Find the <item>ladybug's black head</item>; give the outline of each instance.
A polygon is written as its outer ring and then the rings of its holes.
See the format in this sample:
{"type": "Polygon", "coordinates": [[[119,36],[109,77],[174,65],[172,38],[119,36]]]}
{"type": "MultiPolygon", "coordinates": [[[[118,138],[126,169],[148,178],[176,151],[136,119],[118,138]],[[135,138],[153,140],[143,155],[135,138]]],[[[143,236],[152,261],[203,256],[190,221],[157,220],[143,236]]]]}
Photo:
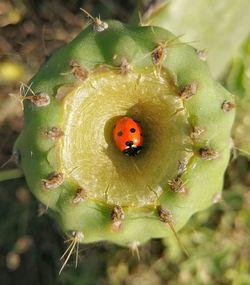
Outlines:
{"type": "Polygon", "coordinates": [[[140,152],[142,148],[141,146],[137,146],[133,147],[134,146],[130,146],[124,150],[123,153],[127,156],[135,156],[140,152]]]}

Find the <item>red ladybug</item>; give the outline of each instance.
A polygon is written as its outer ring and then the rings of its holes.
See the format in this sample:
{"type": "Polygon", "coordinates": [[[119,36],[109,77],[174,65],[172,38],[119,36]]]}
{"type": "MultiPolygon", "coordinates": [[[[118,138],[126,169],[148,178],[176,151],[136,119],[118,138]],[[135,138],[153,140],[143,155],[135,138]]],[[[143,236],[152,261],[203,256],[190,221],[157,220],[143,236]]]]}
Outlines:
{"type": "Polygon", "coordinates": [[[121,152],[128,156],[135,156],[141,151],[143,143],[143,136],[142,129],[139,123],[131,118],[129,117],[123,117],[119,119],[118,119],[113,129],[113,138],[116,145],[121,152]]]}

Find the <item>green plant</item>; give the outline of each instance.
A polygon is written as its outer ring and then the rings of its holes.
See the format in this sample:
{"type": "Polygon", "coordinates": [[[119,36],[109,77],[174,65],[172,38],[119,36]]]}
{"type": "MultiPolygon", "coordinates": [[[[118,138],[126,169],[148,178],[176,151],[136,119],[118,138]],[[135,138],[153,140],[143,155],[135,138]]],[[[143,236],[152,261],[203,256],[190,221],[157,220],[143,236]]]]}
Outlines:
{"type": "MultiPolygon", "coordinates": [[[[25,277],[23,283],[30,283],[29,278],[40,280],[46,279],[46,284],[124,284],[142,283],[157,284],[248,284],[249,276],[248,228],[249,220],[249,163],[246,158],[235,156],[228,167],[222,193],[223,167],[211,169],[221,158],[220,148],[216,148],[220,136],[216,131],[214,140],[211,134],[223,117],[234,116],[233,99],[223,107],[230,111],[220,113],[219,119],[212,113],[206,117],[211,133],[207,135],[203,128],[197,128],[193,135],[191,127],[195,120],[187,120],[186,134],[193,137],[190,145],[187,140],[180,144],[184,154],[195,152],[193,158],[179,160],[177,156],[173,165],[174,176],[170,176],[167,172],[158,195],[166,198],[164,206],[160,200],[144,207],[124,206],[97,201],[88,195],[89,187],[78,188],[80,182],[75,180],[81,154],[73,156],[78,166],[72,168],[63,176],[64,182],[59,188],[49,189],[42,187],[53,174],[63,172],[61,155],[65,139],[67,120],[67,110],[63,109],[57,120],[51,121],[45,110],[50,110],[51,103],[58,103],[62,109],[69,106],[76,96],[85,93],[91,80],[110,77],[119,84],[129,78],[131,84],[133,77],[142,72],[142,79],[152,79],[152,98],[157,102],[156,87],[160,81],[160,87],[171,78],[169,94],[186,109],[179,109],[173,117],[186,119],[190,104],[199,95],[199,85],[193,84],[189,88],[198,92],[187,100],[180,100],[179,87],[186,87],[178,82],[177,78],[168,66],[170,54],[174,49],[186,66],[186,43],[193,46],[200,59],[207,61],[212,77],[220,81],[235,97],[237,115],[232,135],[232,142],[224,141],[227,149],[241,149],[242,153],[249,153],[249,45],[247,41],[241,50],[239,49],[249,30],[247,10],[248,1],[242,0],[238,2],[224,0],[218,1],[170,0],[159,20],[157,13],[150,17],[142,16],[141,24],[160,25],[176,34],[160,37],[158,28],[153,28],[149,37],[152,43],[135,40],[124,25],[122,33],[117,28],[118,39],[105,49],[101,40],[112,26],[102,32],[93,32],[90,26],[83,37],[94,38],[88,52],[82,49],[76,57],[65,47],[62,62],[59,58],[60,50],[53,52],[57,60],[52,57],[42,66],[43,74],[39,79],[37,74],[21,92],[26,114],[25,133],[30,138],[21,138],[21,153],[34,155],[23,171],[30,174],[29,181],[36,179],[38,187],[33,188],[33,193],[43,198],[45,215],[41,216],[39,199],[33,199],[25,187],[24,179],[18,179],[10,182],[0,183],[0,199],[1,217],[0,226],[1,238],[0,242],[1,260],[7,264],[0,267],[0,284],[20,283],[20,276],[36,259],[38,270],[25,277]],[[203,172],[191,169],[199,155],[199,148],[203,143],[220,154],[216,159],[204,162],[203,172]],[[65,246],[62,241],[66,236],[68,248],[63,256],[65,266],[75,249],[81,260],[76,270],[72,266],[58,278],[59,259],[65,246]],[[199,211],[177,235],[191,254],[186,260],[170,228],[177,231],[185,224],[184,217],[209,206],[214,202],[220,202],[205,211],[199,211]],[[116,243],[128,246],[138,255],[138,237],[131,242],[133,231],[140,232],[141,243],[152,237],[164,237],[164,239],[154,239],[140,247],[140,261],[136,259],[126,247],[118,247],[112,243],[116,243]],[[41,108],[35,105],[39,100],[41,80],[49,82],[52,92],[48,94],[45,90],[40,99],[49,95],[50,104],[41,108]],[[56,84],[45,71],[46,64],[50,65],[47,70],[51,72],[51,63],[63,63],[58,69],[58,76],[64,83],[56,84]],[[98,215],[71,208],[90,204],[90,200],[94,201],[92,209],[100,210],[104,218],[97,224],[98,215]],[[110,243],[100,242],[78,246],[80,242],[88,243],[88,231],[98,241],[104,239],[103,235],[109,233],[114,240],[110,243]],[[17,251],[17,245],[27,234],[31,239],[30,247],[24,252],[17,251]],[[93,60],[89,57],[92,47],[98,46],[101,56],[93,60]],[[75,224],[87,222],[91,227],[91,214],[94,219],[92,228],[77,228],[75,224]],[[116,52],[120,41],[125,44],[126,50],[119,48],[125,56],[116,52]],[[134,219],[130,233],[126,232],[129,219],[134,219]],[[45,172],[39,177],[31,175],[36,173],[34,167],[45,172]],[[135,41],[135,56],[130,48],[135,41]],[[165,222],[171,222],[165,224],[160,221],[159,212],[165,222]],[[42,127],[37,128],[40,118],[43,123],[42,127]],[[65,234],[56,225],[59,221],[65,234]],[[195,132],[202,133],[195,139],[195,132]],[[122,41],[125,32],[128,38],[122,41]],[[176,189],[181,191],[177,193],[170,192],[176,189]],[[138,70],[133,67],[140,63],[138,70]],[[52,267],[48,272],[48,262],[52,267]],[[43,169],[43,165],[51,167],[43,169]],[[91,276],[88,271],[93,269],[91,276]]],[[[5,51],[17,65],[24,65],[26,76],[18,79],[25,82],[37,69],[44,55],[43,45],[48,53],[63,42],[67,43],[76,35],[84,24],[83,17],[75,1],[64,1],[64,10],[52,8],[54,0],[31,4],[26,11],[24,21],[4,28],[2,35],[13,47],[5,51]],[[17,34],[14,42],[9,35],[17,34]],[[13,56],[13,50],[19,55],[19,59],[13,56]]],[[[154,120],[149,129],[148,117],[129,108],[128,113],[124,110],[106,122],[104,130],[96,125],[96,132],[103,130],[108,152],[117,163],[122,159],[135,169],[147,154],[153,127],[161,120],[154,120]],[[135,157],[125,157],[115,146],[112,136],[112,130],[117,118],[128,115],[140,121],[145,138],[143,151],[135,157]]],[[[16,132],[15,127],[18,101],[0,95],[1,149],[1,162],[5,161],[10,154],[16,132]],[[9,138],[14,129],[14,135],[9,138]]],[[[74,116],[77,133],[71,141],[77,141],[78,154],[83,148],[82,139],[74,139],[81,136],[78,126],[79,118],[89,112],[93,119],[104,106],[104,101],[93,99],[94,110],[90,108],[92,103],[85,107],[78,106],[83,114],[74,116]]],[[[86,7],[98,16],[99,10],[104,18],[119,18],[126,22],[129,16],[119,10],[113,13],[102,8],[96,3],[86,7]]],[[[144,168],[155,169],[150,160],[144,167],[139,166],[140,175],[147,183],[155,178],[159,171],[146,172],[144,168]]],[[[23,175],[21,168],[11,171],[0,171],[0,181],[23,175]]],[[[13,93],[20,87],[10,82],[7,89],[1,87],[1,94],[13,93]]],[[[113,109],[117,108],[115,97],[124,105],[122,93],[116,96],[111,91],[114,99],[109,102],[113,109]]],[[[93,163],[101,172],[107,167],[99,167],[96,158],[85,160],[86,168],[93,163]]],[[[88,152],[100,142],[95,138],[95,143],[89,139],[88,152]]],[[[160,152],[172,159],[174,151],[160,152]]],[[[134,32],[144,35],[139,28],[134,22],[134,32]]],[[[22,157],[15,151],[13,156],[22,163],[22,157]]],[[[192,57],[190,70],[197,69],[192,57]]],[[[160,161],[166,157],[157,155],[154,162],[160,161]]],[[[206,102],[210,106],[213,101],[209,95],[206,102]]],[[[219,100],[223,98],[223,91],[219,88],[219,100]]],[[[130,177],[127,168],[122,173],[130,177]]],[[[123,95],[132,87],[130,83],[123,95]]],[[[111,192],[121,196],[119,190],[111,192]]],[[[181,132],[179,119],[176,124],[181,132]]],[[[105,193],[109,192],[110,187],[105,187],[105,193]]],[[[211,85],[217,86],[209,77],[211,85]]],[[[5,46],[1,40],[1,50],[5,46]]],[[[195,106],[200,106],[200,102],[195,102],[195,106]]],[[[151,102],[147,110],[152,110],[151,102]]],[[[228,139],[230,139],[228,119],[228,139]]],[[[79,176],[85,177],[83,170],[79,176]]],[[[86,130],[91,133],[91,126],[86,130]]],[[[110,87],[115,88],[112,81],[110,87]]]]}
{"type": "Polygon", "coordinates": [[[181,41],[169,32],[160,28],[149,26],[142,27],[125,25],[116,21],[103,22],[99,19],[94,19],[94,25],[89,26],[67,45],[57,50],[23,89],[22,100],[24,107],[24,128],[14,147],[14,153],[32,192],[43,204],[54,210],[55,216],[66,233],[73,238],[68,250],[70,254],[78,242],[88,243],[103,240],[107,240],[134,248],[151,238],[168,236],[168,225],[172,230],[181,228],[195,212],[206,208],[215,202],[221,192],[224,172],[228,163],[230,151],[230,133],[234,117],[234,104],[232,95],[212,79],[206,63],[197,50],[181,41]],[[145,145],[141,153],[135,157],[125,157],[115,146],[111,136],[113,127],[118,117],[127,115],[140,121],[145,135],[145,145]]]}

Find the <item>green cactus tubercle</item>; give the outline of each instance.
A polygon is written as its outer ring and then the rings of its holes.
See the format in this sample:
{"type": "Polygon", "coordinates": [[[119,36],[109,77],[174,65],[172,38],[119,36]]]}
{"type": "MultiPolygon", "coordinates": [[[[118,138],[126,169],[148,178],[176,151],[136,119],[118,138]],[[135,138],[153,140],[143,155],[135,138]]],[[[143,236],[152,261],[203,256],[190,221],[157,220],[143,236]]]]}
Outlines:
{"type": "Polygon", "coordinates": [[[24,110],[24,128],[14,147],[14,151],[20,155],[19,164],[25,174],[28,185],[35,196],[44,204],[54,210],[55,215],[66,234],[78,233],[79,242],[88,243],[104,240],[127,246],[134,242],[143,243],[150,239],[163,237],[171,233],[167,224],[174,222],[176,230],[180,229],[194,213],[210,206],[221,192],[224,173],[229,160],[231,127],[234,119],[233,96],[212,79],[206,63],[200,58],[194,48],[181,42],[176,36],[161,28],[146,26],[142,27],[125,25],[117,21],[107,21],[102,28],[90,25],[72,41],[53,53],[31,80],[23,98],[24,110]],[[140,122],[144,135],[143,149],[136,157],[126,157],[116,146],[112,136],[112,132],[115,122],[123,116],[128,116],[140,122]]]}

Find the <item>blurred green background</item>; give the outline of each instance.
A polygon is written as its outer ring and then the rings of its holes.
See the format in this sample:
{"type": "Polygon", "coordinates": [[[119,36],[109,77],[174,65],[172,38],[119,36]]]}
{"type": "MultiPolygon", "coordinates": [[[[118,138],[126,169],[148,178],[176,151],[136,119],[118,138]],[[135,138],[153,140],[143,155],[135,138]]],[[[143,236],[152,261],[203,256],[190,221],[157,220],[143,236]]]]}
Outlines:
{"type": "MultiPolygon", "coordinates": [[[[192,256],[186,258],[173,236],[164,240],[154,240],[140,247],[140,260],[129,250],[105,242],[80,246],[78,266],[75,270],[75,261],[73,255],[60,277],[58,273],[62,264],[60,258],[66,248],[65,237],[49,212],[40,205],[29,192],[23,178],[0,183],[0,285],[44,284],[48,285],[61,284],[133,285],[184,284],[192,285],[205,284],[224,284],[245,285],[250,284],[250,164],[245,154],[250,152],[250,41],[248,37],[250,28],[249,19],[240,11],[245,11],[250,5],[250,1],[200,0],[199,4],[194,0],[190,0],[194,5],[188,6],[186,0],[177,0],[167,1],[167,5],[158,9],[162,1],[118,1],[112,0],[86,1],[79,0],[63,1],[49,0],[34,1],[15,1],[1,0],[0,6],[0,165],[4,164],[11,156],[13,143],[22,129],[22,112],[20,102],[8,94],[19,94],[20,82],[27,83],[30,77],[38,70],[39,66],[54,49],[71,40],[89,21],[78,8],[82,7],[94,15],[101,14],[103,18],[113,18],[128,22],[137,19],[137,8],[146,13],[143,20],[164,26],[178,34],[185,32],[189,35],[188,40],[198,41],[198,46],[213,52],[213,56],[209,63],[215,76],[236,95],[238,113],[233,133],[235,145],[233,149],[231,162],[226,174],[223,197],[218,197],[211,208],[194,216],[178,235],[192,256]],[[230,44],[230,52],[222,51],[230,44]],[[202,20],[202,29],[198,19],[202,20]]],[[[10,169],[16,166],[10,161],[2,169],[10,169]]]]}

